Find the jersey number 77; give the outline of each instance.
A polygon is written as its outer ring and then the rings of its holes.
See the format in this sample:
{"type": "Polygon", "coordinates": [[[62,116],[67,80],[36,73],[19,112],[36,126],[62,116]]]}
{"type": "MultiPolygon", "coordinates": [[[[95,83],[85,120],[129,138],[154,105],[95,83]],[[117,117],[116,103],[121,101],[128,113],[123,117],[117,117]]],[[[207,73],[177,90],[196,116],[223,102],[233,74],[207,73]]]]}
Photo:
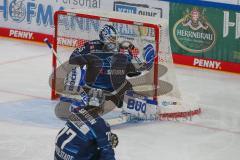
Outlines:
{"type": "Polygon", "coordinates": [[[61,145],[61,149],[64,149],[65,146],[74,139],[77,134],[71,129],[67,126],[65,126],[57,136],[55,142],[56,144],[58,140],[58,139],[65,134],[69,136],[69,137],[64,140],[61,145]]]}

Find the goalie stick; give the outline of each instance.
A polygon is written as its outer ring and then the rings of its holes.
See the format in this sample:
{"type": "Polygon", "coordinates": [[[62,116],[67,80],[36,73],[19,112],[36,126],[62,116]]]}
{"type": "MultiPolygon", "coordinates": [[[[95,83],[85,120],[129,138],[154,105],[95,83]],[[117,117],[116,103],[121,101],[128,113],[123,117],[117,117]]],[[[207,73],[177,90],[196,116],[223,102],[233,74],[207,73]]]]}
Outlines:
{"type": "Polygon", "coordinates": [[[63,63],[60,58],[57,54],[56,52],[49,41],[48,38],[45,38],[44,41],[46,43],[49,48],[50,50],[51,48],[52,53],[53,53],[57,60],[60,64],[64,64],[63,63]]]}

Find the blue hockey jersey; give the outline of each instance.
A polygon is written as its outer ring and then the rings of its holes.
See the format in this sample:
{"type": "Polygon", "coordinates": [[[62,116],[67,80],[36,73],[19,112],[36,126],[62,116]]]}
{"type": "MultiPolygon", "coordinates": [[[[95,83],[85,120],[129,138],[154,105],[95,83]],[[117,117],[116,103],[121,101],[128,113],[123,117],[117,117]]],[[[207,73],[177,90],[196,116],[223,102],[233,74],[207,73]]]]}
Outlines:
{"type": "MultiPolygon", "coordinates": [[[[92,72],[87,74],[93,74],[92,75],[96,74],[97,76],[96,81],[95,79],[94,83],[88,84],[90,86],[95,88],[99,88],[110,92],[114,91],[116,88],[112,82],[111,75],[113,70],[112,66],[113,60],[114,55],[115,55],[120,52],[120,48],[118,51],[108,51],[104,49],[104,44],[99,40],[95,40],[85,43],[85,45],[80,48],[75,49],[70,58],[69,61],[70,64],[75,64],[79,65],[81,64],[85,64],[89,65],[91,62],[90,61],[94,61],[94,57],[91,57],[91,60],[90,60],[84,55],[90,54],[98,58],[100,62],[95,61],[93,65],[97,65],[101,64],[100,69],[98,73],[93,73],[98,70],[97,67],[91,71],[90,70],[90,68],[87,68],[87,72],[88,72],[92,72]]],[[[121,59],[118,60],[122,63],[117,62],[122,66],[117,67],[118,70],[122,70],[122,72],[120,71],[114,72],[117,73],[123,73],[123,75],[121,75],[122,82],[118,82],[122,84],[125,80],[125,72],[128,70],[134,70],[136,69],[132,66],[131,61],[132,57],[131,54],[125,54],[120,58],[125,59],[125,62],[121,61],[121,59]]],[[[120,80],[119,78],[118,81],[120,80]]]]}
{"type": "Polygon", "coordinates": [[[74,114],[69,118],[72,120],[67,121],[65,126],[59,133],[56,138],[55,156],[55,160],[115,160],[114,155],[114,151],[110,143],[110,128],[100,116],[97,116],[97,118],[91,118],[91,116],[87,114],[86,110],[83,109],[78,112],[83,114],[79,115],[74,114]],[[87,115],[87,119],[80,115],[87,115]]]}

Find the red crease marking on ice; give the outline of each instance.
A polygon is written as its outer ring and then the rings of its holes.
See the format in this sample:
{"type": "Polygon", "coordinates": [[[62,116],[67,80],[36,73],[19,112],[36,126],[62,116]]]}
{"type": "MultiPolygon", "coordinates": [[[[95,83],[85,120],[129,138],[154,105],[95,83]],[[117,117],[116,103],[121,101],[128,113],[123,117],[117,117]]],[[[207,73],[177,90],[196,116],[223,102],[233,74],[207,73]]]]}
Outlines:
{"type": "Polygon", "coordinates": [[[183,124],[191,126],[203,128],[211,130],[225,132],[233,134],[237,134],[240,135],[240,131],[233,131],[228,129],[213,127],[207,126],[199,124],[193,123],[181,123],[183,124]]]}

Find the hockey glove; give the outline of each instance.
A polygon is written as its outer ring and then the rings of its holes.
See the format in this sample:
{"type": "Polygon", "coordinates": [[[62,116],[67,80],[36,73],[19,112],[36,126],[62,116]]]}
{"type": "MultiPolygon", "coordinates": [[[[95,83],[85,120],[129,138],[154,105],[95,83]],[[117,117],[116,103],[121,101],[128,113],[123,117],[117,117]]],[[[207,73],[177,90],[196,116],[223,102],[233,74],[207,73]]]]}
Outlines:
{"type": "Polygon", "coordinates": [[[112,133],[111,134],[110,139],[110,143],[112,146],[112,148],[116,148],[119,142],[118,137],[116,134],[112,133]]]}
{"type": "Polygon", "coordinates": [[[154,48],[152,44],[148,44],[148,45],[144,47],[144,53],[145,65],[147,65],[143,67],[146,67],[149,71],[150,69],[153,65],[155,56],[155,52],[154,48]]]}

